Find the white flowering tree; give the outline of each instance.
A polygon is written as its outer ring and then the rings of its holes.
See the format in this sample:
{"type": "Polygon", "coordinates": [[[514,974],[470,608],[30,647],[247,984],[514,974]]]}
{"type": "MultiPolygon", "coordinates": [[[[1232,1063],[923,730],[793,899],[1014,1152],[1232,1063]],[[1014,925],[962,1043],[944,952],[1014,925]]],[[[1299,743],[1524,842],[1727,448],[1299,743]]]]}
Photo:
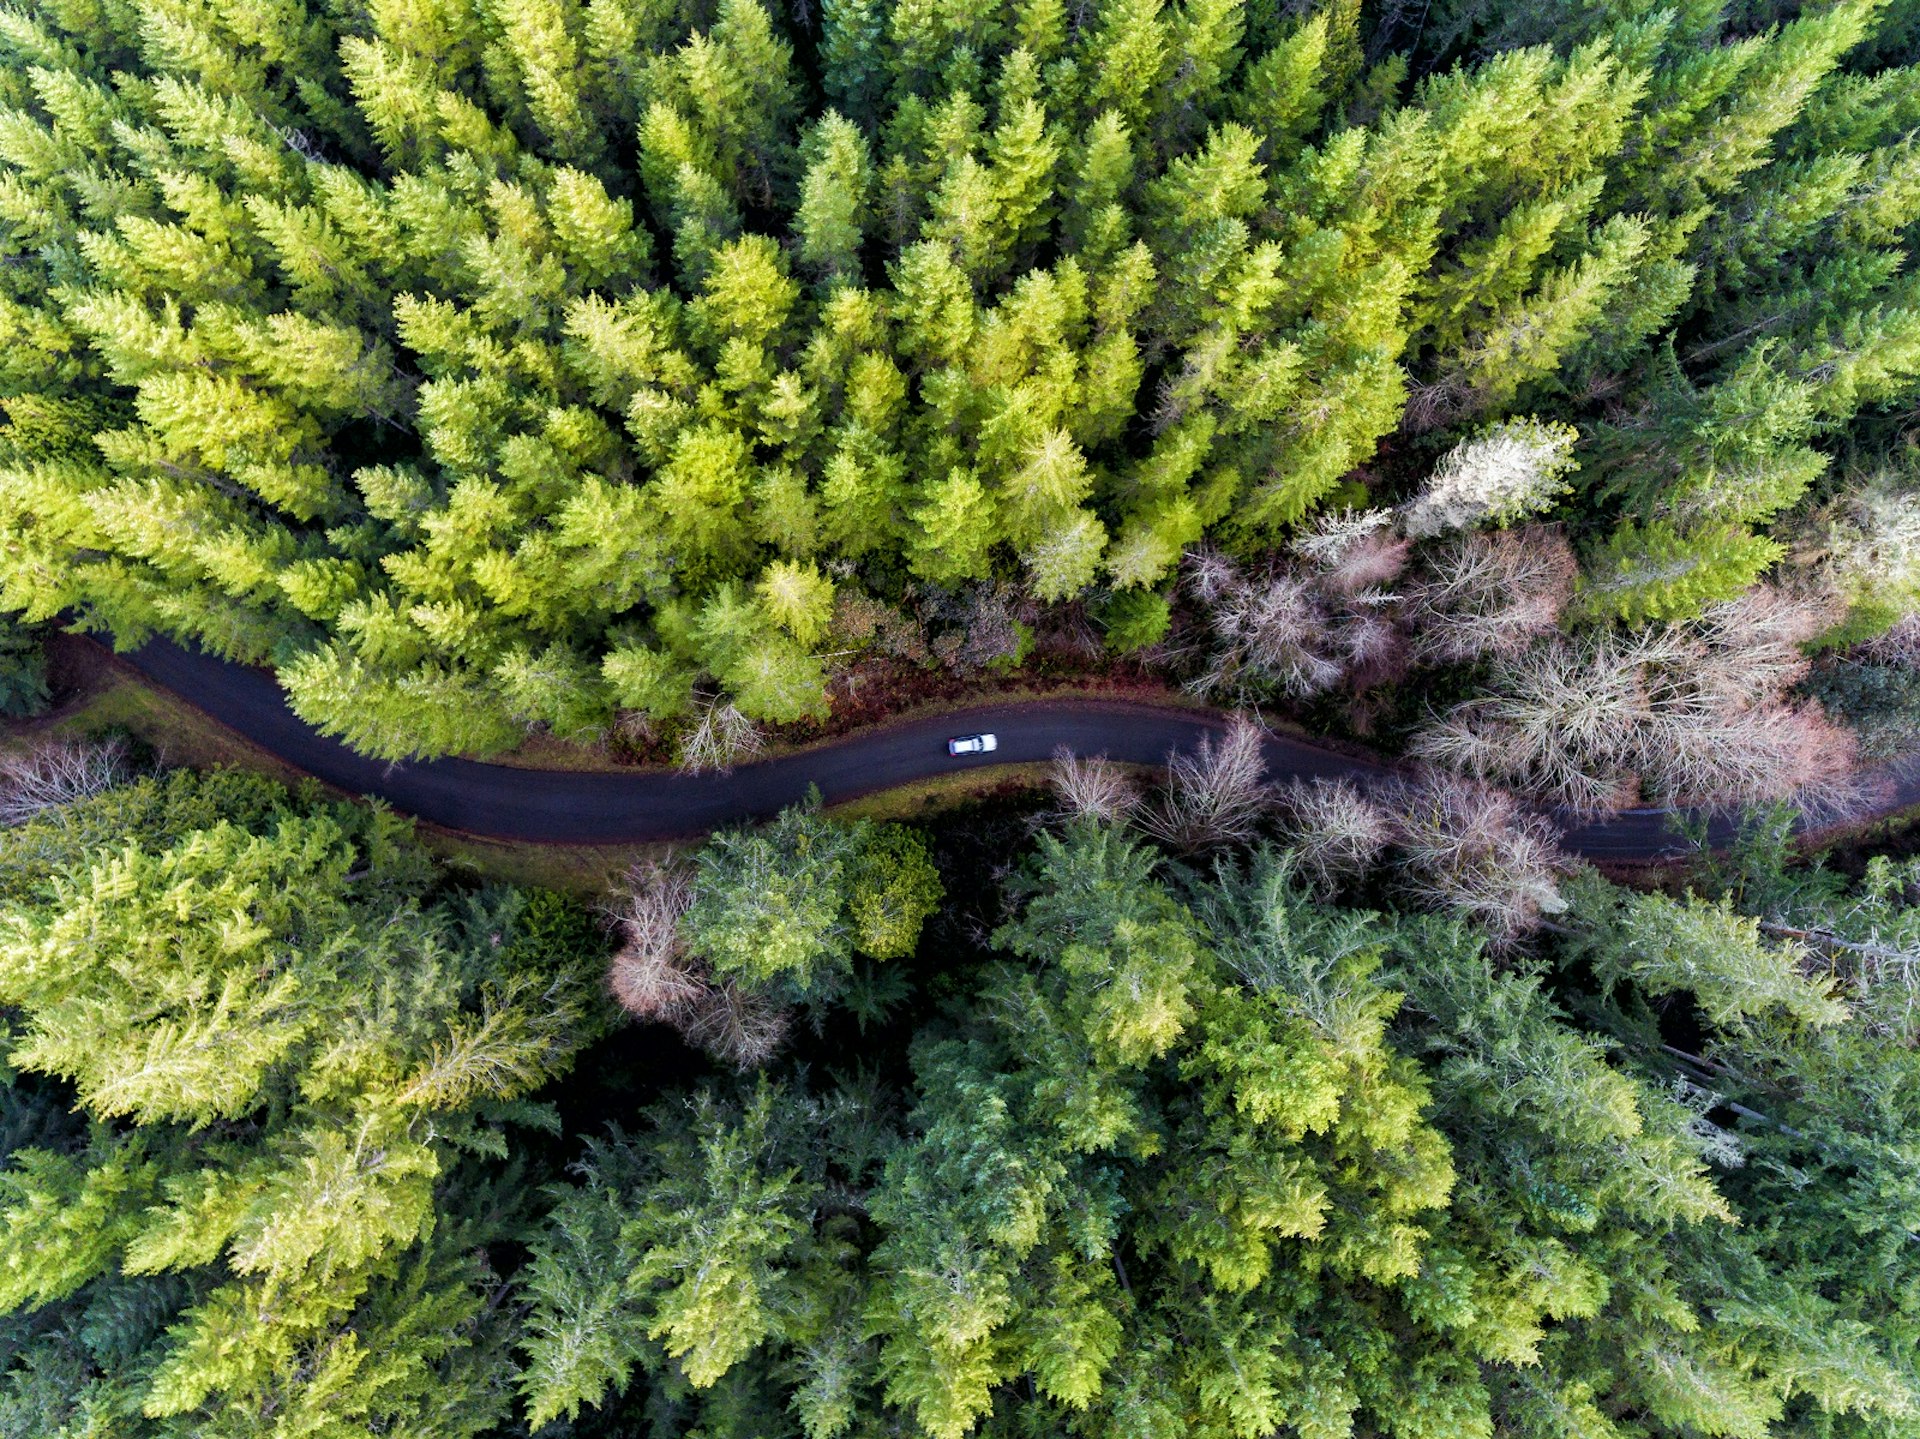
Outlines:
{"type": "Polygon", "coordinates": [[[1399,510],[1401,528],[1410,538],[1428,538],[1448,531],[1507,524],[1546,509],[1572,488],[1563,481],[1578,466],[1572,454],[1579,434],[1571,425],[1526,417],[1500,422],[1458,445],[1444,455],[1420,493],[1399,510]]]}

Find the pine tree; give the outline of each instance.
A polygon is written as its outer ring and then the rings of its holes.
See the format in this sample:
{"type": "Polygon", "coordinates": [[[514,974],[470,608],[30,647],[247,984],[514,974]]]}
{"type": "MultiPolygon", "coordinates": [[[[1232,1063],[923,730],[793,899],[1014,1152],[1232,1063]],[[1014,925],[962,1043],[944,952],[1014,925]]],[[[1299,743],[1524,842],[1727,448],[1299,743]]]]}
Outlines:
{"type": "Polygon", "coordinates": [[[720,977],[817,1002],[832,997],[845,983],[856,948],[876,959],[911,953],[921,925],[937,902],[940,887],[922,851],[906,834],[861,823],[843,827],[805,808],[791,808],[764,830],[726,832],[709,842],[696,859],[692,904],[679,924],[685,941],[720,977]]]}
{"type": "Polygon", "coordinates": [[[860,249],[863,237],[864,213],[873,179],[865,138],[857,127],[839,115],[830,113],[816,124],[801,147],[806,166],[795,223],[800,233],[800,258],[823,272],[829,283],[855,281],[861,274],[860,249]]]}
{"type": "Polygon", "coordinates": [[[1629,521],[1621,524],[1587,560],[1575,604],[1584,615],[1596,618],[1623,618],[1630,623],[1691,618],[1711,604],[1740,595],[1785,553],[1784,545],[1731,524],[1705,525],[1684,530],[1665,520],[1638,526],[1629,521]]]}
{"type": "Polygon", "coordinates": [[[761,603],[773,621],[803,645],[814,645],[824,637],[831,622],[834,592],[832,582],[820,573],[817,567],[785,561],[768,566],[756,588],[761,603]]]}
{"type": "Polygon", "coordinates": [[[997,537],[993,497],[974,475],[957,469],[942,480],[925,487],[923,504],[912,516],[920,533],[909,549],[916,574],[935,583],[946,583],[983,577],[989,570],[989,555],[997,537]]]}
{"type": "Polygon", "coordinates": [[[913,953],[924,925],[937,910],[944,890],[923,838],[913,829],[892,825],[865,836],[853,868],[849,910],[854,928],[854,943],[861,952],[876,959],[899,958],[913,953]]]}
{"type": "Polygon", "coordinates": [[[1805,975],[1805,954],[1793,945],[1772,945],[1761,936],[1757,922],[1734,914],[1726,902],[1716,907],[1690,894],[1683,903],[1658,895],[1629,895],[1591,883],[1581,890],[1574,909],[1582,923],[1571,952],[1588,960],[1601,984],[1632,983],[1641,993],[1657,997],[1681,991],[1692,994],[1711,1023],[1722,1029],[1777,1009],[1815,1030],[1847,1019],[1846,1008],[1832,995],[1833,985],[1805,975]]]}
{"type": "MultiPolygon", "coordinates": [[[[0,66],[0,400],[0,599],[37,623],[65,611],[130,643],[154,630],[278,668],[311,714],[386,753],[509,747],[529,725],[590,732],[609,701],[590,675],[645,646],[769,719],[820,714],[830,677],[812,642],[776,622],[724,666],[669,637],[670,617],[782,565],[817,565],[845,589],[1015,579],[1043,606],[1160,585],[1196,542],[1267,551],[1350,483],[1405,501],[1429,433],[1470,421],[1434,449],[1533,423],[1581,428],[1579,496],[1545,480],[1526,499],[1598,543],[1591,614],[1680,616],[1752,579],[1788,540],[1815,566],[1838,474],[1888,469],[1920,363],[1904,244],[1919,203],[1901,20],[1858,2],[1792,13],[1442,4],[1425,24],[1344,1],[1282,16],[1211,0],[951,7],[844,0],[792,25],[755,0],[678,10],[621,0],[531,0],[344,19],[302,3],[220,14],[156,1],[114,20],[70,4],[5,23],[0,66]],[[431,698],[465,706],[473,722],[421,715],[403,747],[404,707],[431,698]],[[336,694],[359,673],[370,688],[362,723],[336,694]],[[1728,554],[1653,580],[1710,543],[1728,554]],[[557,694],[559,669],[582,678],[577,706],[557,694]]],[[[676,677],[651,716],[671,726],[686,697],[676,677]]]]}
{"type": "MultiPolygon", "coordinates": [[[[399,821],[381,811],[298,803],[268,781],[175,771],[54,808],[7,833],[8,917],[0,984],[19,1023],[9,1038],[8,1095],[43,1089],[74,1121],[9,1131],[0,1225],[8,1234],[0,1300],[31,1332],[67,1334],[65,1403],[149,1433],[290,1419],[316,1434],[399,1424],[429,1435],[477,1435],[506,1417],[493,1370],[505,1339],[486,1251],[516,1232],[512,1211],[488,1200],[486,1166],[461,1154],[505,1155],[505,1122],[553,1122],[531,1098],[597,1030],[589,927],[511,890],[451,902],[431,895],[435,867],[399,821]],[[21,865],[45,866],[53,882],[19,884],[21,865]]],[[[31,1403],[31,1370],[10,1366],[0,1385],[9,1414],[31,1403]]]]}

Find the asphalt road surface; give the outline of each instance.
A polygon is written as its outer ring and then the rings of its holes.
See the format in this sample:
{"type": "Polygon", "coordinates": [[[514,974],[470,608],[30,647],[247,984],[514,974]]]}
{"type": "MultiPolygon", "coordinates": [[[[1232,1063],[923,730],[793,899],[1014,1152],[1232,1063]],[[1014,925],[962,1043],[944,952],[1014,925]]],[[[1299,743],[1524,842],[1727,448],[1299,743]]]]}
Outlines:
{"type": "MultiPolygon", "coordinates": [[[[1224,728],[1223,715],[1137,703],[1087,699],[984,706],[942,713],[716,774],[573,772],[528,769],[457,759],[389,763],[364,757],[313,730],[290,711],[271,673],[221,660],[156,639],[121,659],[286,763],[350,793],[379,796],[396,809],[441,826],[492,838],[553,843],[633,843],[692,837],[735,822],[771,816],[816,786],[829,804],[963,769],[1049,759],[1058,746],[1123,762],[1156,765],[1224,728]],[[994,732],[1000,743],[992,756],[950,757],[944,745],[948,736],[994,732]]],[[[1666,810],[1630,810],[1600,819],[1565,823],[1564,848],[1590,859],[1623,861],[1655,859],[1683,848],[1666,810]]],[[[1342,755],[1295,737],[1274,734],[1265,742],[1268,777],[1346,777],[1365,787],[1391,777],[1391,766],[1342,755]]],[[[1879,808],[1889,811],[1920,803],[1920,755],[1888,768],[1879,808]]],[[[1709,837],[1722,842],[1734,832],[1733,817],[1718,816],[1709,837]]]]}

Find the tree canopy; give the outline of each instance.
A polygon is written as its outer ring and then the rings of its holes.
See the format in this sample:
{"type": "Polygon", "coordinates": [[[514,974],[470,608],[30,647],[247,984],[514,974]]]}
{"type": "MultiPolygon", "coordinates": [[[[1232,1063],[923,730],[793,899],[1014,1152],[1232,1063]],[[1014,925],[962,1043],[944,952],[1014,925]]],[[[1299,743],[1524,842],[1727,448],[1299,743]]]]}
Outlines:
{"type": "Polygon", "coordinates": [[[0,712],[32,714],[59,680],[32,636],[61,623],[134,644],[157,632],[275,671],[299,715],[369,755],[481,753],[611,732],[718,770],[854,695],[850,653],[992,675],[1066,636],[1231,704],[1317,706],[1427,766],[1391,784],[1271,786],[1244,716],[1145,793],[1117,765],[1068,758],[1053,812],[995,801],[937,827],[831,819],[812,805],[637,864],[605,907],[439,865],[391,813],[227,772],[145,771],[133,746],[22,732],[0,762],[0,1434],[99,1439],[553,1436],[670,1439],[1912,1439],[1920,1434],[1918,867],[1866,844],[1827,869],[1765,824],[1644,890],[1575,869],[1539,812],[1852,797],[1853,721],[1874,753],[1910,746],[1920,703],[1920,504],[1911,420],[1920,384],[1920,6],[1913,0],[1431,0],[821,0],[43,0],[0,13],[0,712]]]}
{"type": "Polygon", "coordinates": [[[1874,857],[1857,877],[1793,862],[1785,828],[1757,831],[1665,892],[1635,892],[1582,872],[1535,896],[1530,940],[1496,923],[1477,878],[1367,863],[1381,845],[1437,845],[1447,792],[1410,794],[1410,829],[1334,853],[1351,802],[1319,789],[1225,840],[1161,824],[1163,800],[1126,802],[1085,763],[1072,779],[1083,812],[1033,828],[1019,816],[923,830],[836,822],[804,808],[633,876],[609,979],[617,997],[727,1062],[708,1067],[657,1024],[611,1034],[597,993],[610,946],[578,901],[450,879],[393,817],[228,772],[140,774],[119,754],[78,792],[0,830],[0,1421],[32,1435],[623,1434],[710,1439],[1076,1434],[1663,1439],[1905,1436],[1920,1416],[1912,1220],[1914,866],[1874,857]],[[1017,864],[942,895],[939,877],[1013,849],[1017,864]]]}
{"type": "Polygon", "coordinates": [[[1270,546],[1312,508],[1439,462],[1430,437],[1461,443],[1408,514],[1409,528],[1510,518],[1555,503],[1571,465],[1591,552],[1586,612],[1644,622],[1727,600],[1843,508],[1850,540],[1820,550],[1882,627],[1901,611],[1863,590],[1856,561],[1902,521],[1905,482],[1836,472],[1833,455],[1889,455],[1878,411],[1909,396],[1920,358],[1904,250],[1917,202],[1903,18],[1864,0],[1815,7],[1439,6],[1430,31],[1362,23],[1360,6],[1109,0],[1090,6],[842,0],[784,15],[755,0],[437,0],[354,9],[260,0],[60,0],[0,25],[0,603],[38,622],[68,612],[130,644],[156,629],[278,670],[301,715],[376,755],[507,748],[530,727],[586,735],[623,707],[670,722],[719,689],[749,718],[786,722],[822,714],[835,596],[1015,581],[1036,601],[1111,597],[1122,644],[1138,642],[1183,550],[1207,533],[1244,550],[1270,546]]]}
{"type": "Polygon", "coordinates": [[[0,833],[0,1013],[7,1018],[0,1064],[0,1307],[0,1423],[20,1434],[364,1435],[371,1431],[460,1437],[489,1431],[512,1412],[502,1250],[530,1217],[507,1158],[514,1126],[555,1126],[555,1112],[530,1097],[563,1073],[602,1024],[592,926],[560,897],[499,890],[436,896],[434,865],[390,814],[294,799],[265,782],[181,772],[111,790],[0,833]]]}
{"type": "MultiPolygon", "coordinates": [[[[1893,871],[1874,869],[1851,916],[1818,942],[1850,958],[1844,980],[1815,973],[1798,931],[1739,912],[1734,896],[1666,898],[1581,880],[1550,954],[1495,958],[1467,924],[1328,904],[1301,885],[1292,854],[1271,848],[1180,867],[1113,827],[1084,818],[1040,839],[1011,887],[1018,906],[960,1004],[917,1029],[899,1092],[879,1074],[786,1068],[668,1098],[635,1130],[594,1145],[536,1247],[523,1388],[533,1421],[578,1414],[632,1386],[662,1434],[1152,1435],[1641,1436],[1907,1433],[1917,1409],[1907,1287],[1915,1262],[1899,1219],[1901,1121],[1857,1085],[1909,1088],[1903,1000],[1886,959],[1907,949],[1893,871]],[[1677,1065],[1654,1010],[1679,1003],[1697,1011],[1711,1041],[1677,1065]],[[1870,1278],[1855,1264],[1863,1241],[1877,1254],[1870,1278]]],[[[1786,901],[1811,926],[1841,891],[1821,877],[1786,901]]]]}

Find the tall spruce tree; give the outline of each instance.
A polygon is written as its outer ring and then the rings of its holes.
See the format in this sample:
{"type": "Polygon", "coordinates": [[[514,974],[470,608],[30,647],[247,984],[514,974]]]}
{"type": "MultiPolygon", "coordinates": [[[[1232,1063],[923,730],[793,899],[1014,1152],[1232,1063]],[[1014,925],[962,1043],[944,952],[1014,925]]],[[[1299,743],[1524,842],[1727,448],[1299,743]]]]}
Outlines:
{"type": "Polygon", "coordinates": [[[1920,372],[1905,250],[1919,197],[1897,20],[1854,2],[1782,19],[1734,10],[1448,4],[1411,38],[1343,3],[1286,15],[1242,3],[977,6],[936,15],[902,0],[827,5],[817,35],[755,0],[686,8],[550,0],[337,14],[321,6],[120,1],[25,11],[0,32],[0,320],[10,340],[0,376],[0,602],[35,623],[66,613],[129,644],[155,629],[280,671],[301,714],[377,755],[503,749],[529,728],[591,734],[624,705],[671,723],[703,679],[756,719],[791,720],[823,711],[827,639],[777,628],[718,651],[693,644],[676,616],[814,563],[854,590],[1016,579],[1041,601],[1155,589],[1205,531],[1248,550],[1270,547],[1392,441],[1391,487],[1415,437],[1561,409],[1585,428],[1581,497],[1601,588],[1690,551],[1738,553],[1687,583],[1593,610],[1634,620],[1683,614],[1725,596],[1779,556],[1762,533],[1821,494],[1834,450],[1877,446],[1920,372]],[[671,654],[673,684],[633,684],[623,655],[671,654]],[[1412,58],[1364,61],[1404,40],[1412,58]]]}
{"type": "MultiPolygon", "coordinates": [[[[1745,1208],[1744,1130],[1729,1133],[1699,1070],[1680,1072],[1656,1044],[1619,1063],[1590,1025],[1638,1044],[1651,1006],[1689,1002],[1742,1036],[1761,1023],[1821,1046],[1856,1023],[1837,986],[1801,974],[1798,949],[1724,903],[1639,896],[1584,878],[1557,958],[1492,957],[1468,928],[1316,903],[1274,850],[1181,872],[1117,830],[1082,819],[1041,841],[1010,887],[1019,907],[957,1004],[917,1032],[905,1089],[798,1068],[660,1106],[640,1130],[594,1146],[535,1250],[525,1389],[534,1419],[582,1414],[631,1385],[666,1433],[1223,1435],[1273,1434],[1765,1436],[1793,1423],[1863,1434],[1913,1413],[1914,1391],[1878,1281],[1852,1284],[1768,1227],[1766,1200],[1745,1208]]],[[[1833,942],[1885,948],[1901,942],[1875,918],[1853,928],[1833,942]]],[[[1821,1142],[1794,1125],[1778,1132],[1802,1151],[1821,1142]]]]}
{"type": "Polygon", "coordinates": [[[8,1017],[0,1107],[0,1312],[0,1414],[19,1432],[166,1434],[481,1434],[508,1418],[511,1325],[500,1309],[508,1244],[526,1215],[507,1156],[510,1126],[555,1122],[533,1092],[562,1073],[598,1028],[592,927],[574,906],[512,891],[435,894],[435,868],[401,823],[383,811],[297,801],[264,782],[174,773],[52,809],[1,836],[0,999],[8,1017]]]}

